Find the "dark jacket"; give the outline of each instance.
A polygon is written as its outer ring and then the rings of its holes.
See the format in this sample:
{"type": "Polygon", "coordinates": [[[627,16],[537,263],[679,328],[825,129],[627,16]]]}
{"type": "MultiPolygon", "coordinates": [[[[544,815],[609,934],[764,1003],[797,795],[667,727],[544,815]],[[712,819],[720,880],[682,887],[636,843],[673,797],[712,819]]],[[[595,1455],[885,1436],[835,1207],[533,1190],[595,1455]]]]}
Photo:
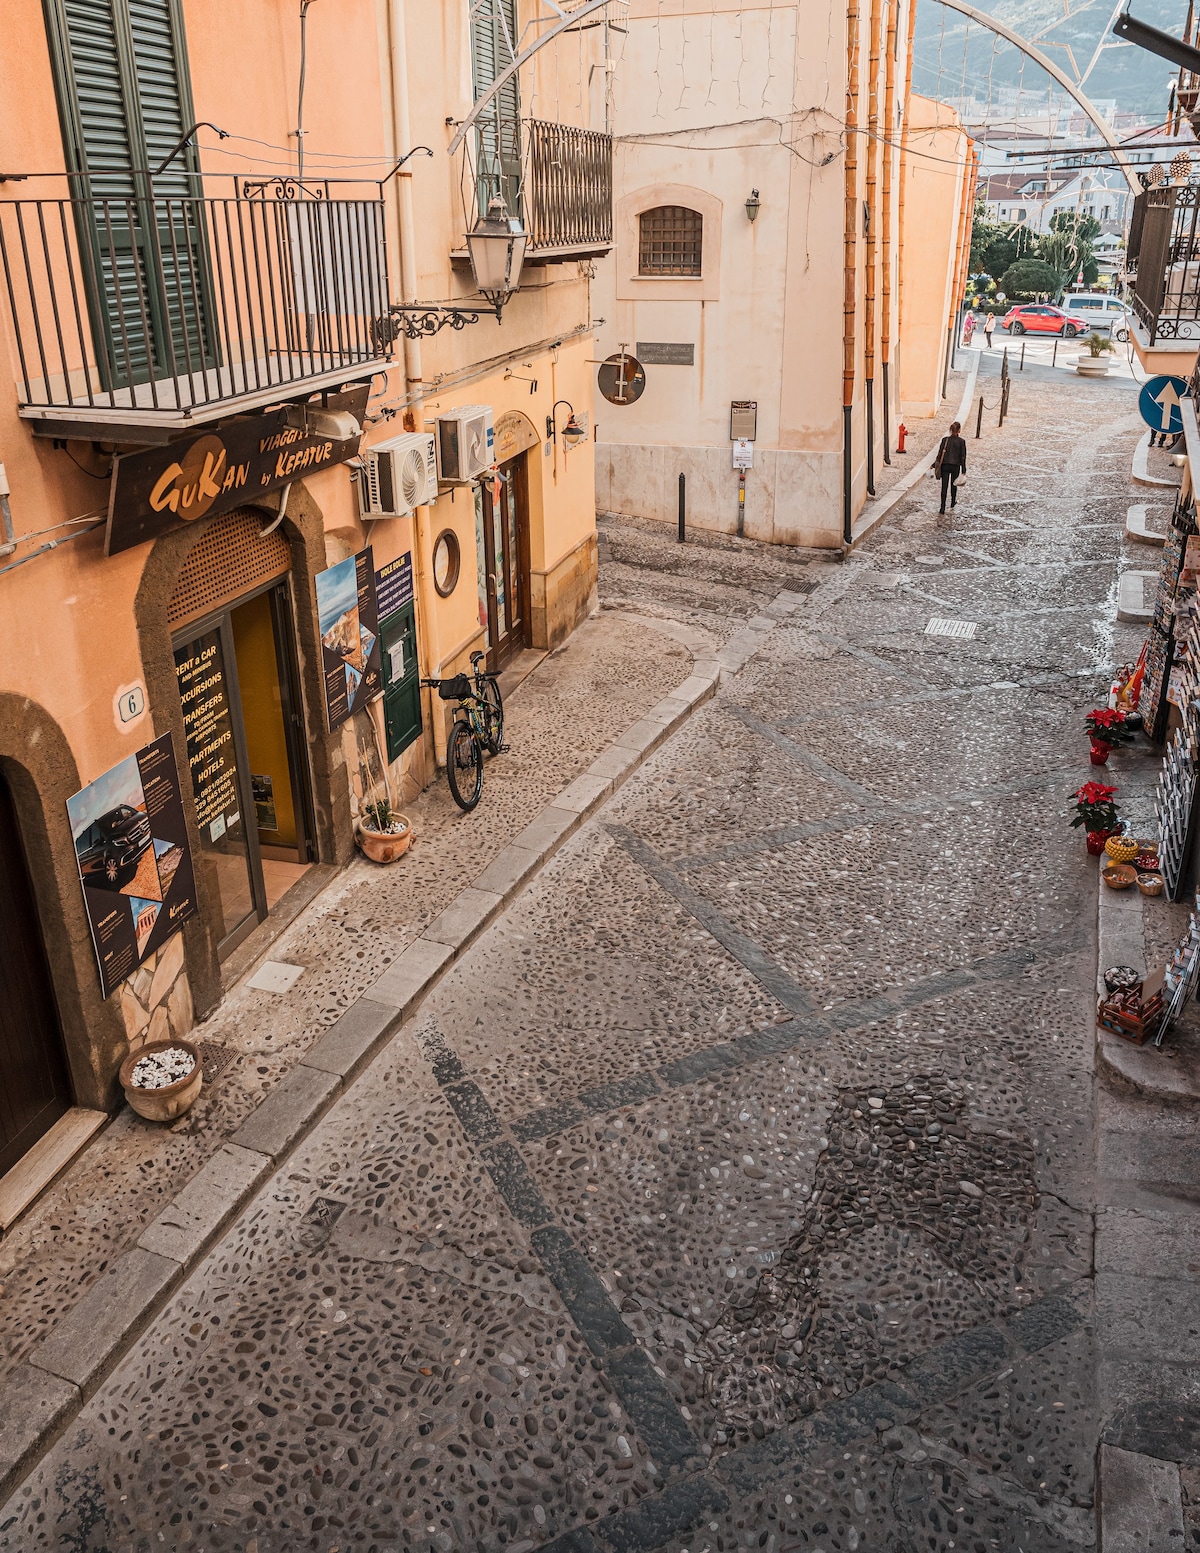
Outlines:
{"type": "Polygon", "coordinates": [[[935,463],[935,469],[937,473],[956,467],[961,473],[966,471],[966,441],[960,436],[945,436],[941,442],[935,463]]]}

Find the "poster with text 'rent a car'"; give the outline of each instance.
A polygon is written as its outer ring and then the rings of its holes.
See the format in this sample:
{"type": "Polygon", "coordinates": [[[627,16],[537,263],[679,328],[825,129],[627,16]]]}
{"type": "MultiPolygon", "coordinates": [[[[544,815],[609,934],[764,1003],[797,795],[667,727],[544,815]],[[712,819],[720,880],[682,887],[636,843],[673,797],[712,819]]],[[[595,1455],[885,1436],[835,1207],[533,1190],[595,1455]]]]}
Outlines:
{"type": "Polygon", "coordinates": [[[315,579],[328,726],[331,732],[382,691],[382,683],[377,604],[372,551],[370,547],[318,574],[315,579]]]}
{"type": "Polygon", "coordinates": [[[196,912],[195,885],[177,768],[169,733],[119,763],[67,800],[68,817],[105,999],[196,912]]]}

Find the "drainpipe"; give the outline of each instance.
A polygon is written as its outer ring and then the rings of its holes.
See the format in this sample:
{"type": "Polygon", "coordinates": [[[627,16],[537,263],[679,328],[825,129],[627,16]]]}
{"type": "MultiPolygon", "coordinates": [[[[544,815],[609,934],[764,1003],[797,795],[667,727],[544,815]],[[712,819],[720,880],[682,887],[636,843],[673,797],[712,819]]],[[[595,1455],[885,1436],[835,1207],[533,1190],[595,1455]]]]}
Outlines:
{"type": "Polygon", "coordinates": [[[843,377],[843,542],[848,547],[853,541],[853,493],[852,418],[857,361],[856,336],[857,239],[859,219],[857,184],[857,144],[859,77],[859,0],[847,0],[847,64],[845,162],[843,377]]]}
{"type": "Polygon", "coordinates": [[[883,428],[883,463],[890,465],[890,395],[889,372],[892,323],[892,273],[893,253],[892,230],[892,182],[893,164],[896,154],[892,141],[895,125],[895,57],[897,45],[897,0],[889,0],[885,56],[885,95],[884,110],[885,142],[880,146],[883,163],[882,227],[882,317],[881,350],[883,428]]]}
{"type": "MultiPolygon", "coordinates": [[[[405,0],[388,0],[393,134],[397,158],[412,150],[410,99],[407,59],[405,0]]],[[[414,566],[417,598],[427,646],[432,650],[437,642],[436,601],[431,572],[432,558],[432,510],[424,505],[414,512],[414,566]]],[[[406,166],[394,177],[400,238],[400,278],[401,302],[409,303],[417,301],[416,228],[412,194],[412,172],[406,166]]],[[[404,337],[403,345],[406,394],[414,430],[424,430],[421,341],[404,337]]],[[[440,704],[432,691],[425,691],[427,719],[432,731],[436,765],[445,766],[446,732],[440,704]]],[[[441,676],[441,662],[427,672],[431,678],[441,676]]]]}
{"type": "MultiPolygon", "coordinates": [[[[916,0],[908,0],[908,13],[902,130],[900,148],[900,167],[897,212],[897,244],[899,261],[897,275],[897,312],[901,330],[903,326],[903,296],[905,269],[904,230],[904,215],[910,160],[910,113],[916,18],[916,0]]],[[[897,385],[897,401],[902,403],[902,383],[897,385]]]]}
{"type": "Polygon", "coordinates": [[[868,133],[866,147],[866,246],[864,344],[864,367],[866,402],[867,494],[875,495],[874,436],[874,387],[876,346],[877,220],[879,137],[879,87],[881,20],[882,0],[871,0],[869,52],[868,101],[868,133]]]}
{"type": "Polygon", "coordinates": [[[964,240],[970,224],[977,163],[976,155],[970,151],[971,160],[963,169],[963,203],[960,212],[955,253],[952,268],[946,355],[944,361],[942,397],[946,396],[948,374],[954,360],[959,318],[959,299],[966,289],[961,280],[964,263],[968,262],[969,248],[964,249],[964,240]]]}

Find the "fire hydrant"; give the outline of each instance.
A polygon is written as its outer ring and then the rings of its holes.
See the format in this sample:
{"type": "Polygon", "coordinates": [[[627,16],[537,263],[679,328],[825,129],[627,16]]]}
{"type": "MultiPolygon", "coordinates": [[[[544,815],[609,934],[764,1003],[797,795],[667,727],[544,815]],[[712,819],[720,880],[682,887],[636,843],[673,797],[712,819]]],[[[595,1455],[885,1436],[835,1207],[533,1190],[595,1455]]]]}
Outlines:
{"type": "Polygon", "coordinates": [[[907,432],[904,424],[900,423],[897,429],[897,453],[903,453],[907,450],[905,446],[907,432]]]}

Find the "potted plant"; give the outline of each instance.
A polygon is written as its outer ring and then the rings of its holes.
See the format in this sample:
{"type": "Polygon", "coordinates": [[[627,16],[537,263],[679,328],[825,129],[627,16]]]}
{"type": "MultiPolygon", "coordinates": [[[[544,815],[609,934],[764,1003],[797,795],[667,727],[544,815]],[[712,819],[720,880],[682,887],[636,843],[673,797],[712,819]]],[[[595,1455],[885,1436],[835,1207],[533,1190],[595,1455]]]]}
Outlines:
{"type": "Polygon", "coordinates": [[[373,862],[384,864],[394,862],[408,850],[413,834],[411,822],[407,818],[393,810],[387,798],[377,798],[367,804],[356,826],[356,841],[365,856],[373,862]]]}
{"type": "Polygon", "coordinates": [[[1078,356],[1076,364],[1077,373],[1085,376],[1102,377],[1106,374],[1109,364],[1105,358],[1107,353],[1115,353],[1116,347],[1110,338],[1093,331],[1084,342],[1087,348],[1087,354],[1078,356]]]}
{"type": "Polygon", "coordinates": [[[1084,827],[1087,835],[1087,849],[1089,854],[1099,856],[1104,850],[1105,843],[1111,834],[1122,829],[1113,797],[1118,787],[1087,781],[1072,796],[1076,813],[1071,822],[1072,827],[1084,827]]]}
{"type": "Polygon", "coordinates": [[[1105,708],[1089,711],[1084,723],[1091,742],[1090,760],[1093,765],[1106,765],[1112,747],[1132,740],[1134,731],[1126,714],[1117,710],[1105,708]]]}
{"type": "Polygon", "coordinates": [[[127,1055],[119,1070],[119,1079],[131,1108],[140,1116],[153,1121],[173,1121],[189,1110],[200,1093],[203,1075],[201,1054],[192,1043],[180,1038],[148,1043],[127,1055]]]}

